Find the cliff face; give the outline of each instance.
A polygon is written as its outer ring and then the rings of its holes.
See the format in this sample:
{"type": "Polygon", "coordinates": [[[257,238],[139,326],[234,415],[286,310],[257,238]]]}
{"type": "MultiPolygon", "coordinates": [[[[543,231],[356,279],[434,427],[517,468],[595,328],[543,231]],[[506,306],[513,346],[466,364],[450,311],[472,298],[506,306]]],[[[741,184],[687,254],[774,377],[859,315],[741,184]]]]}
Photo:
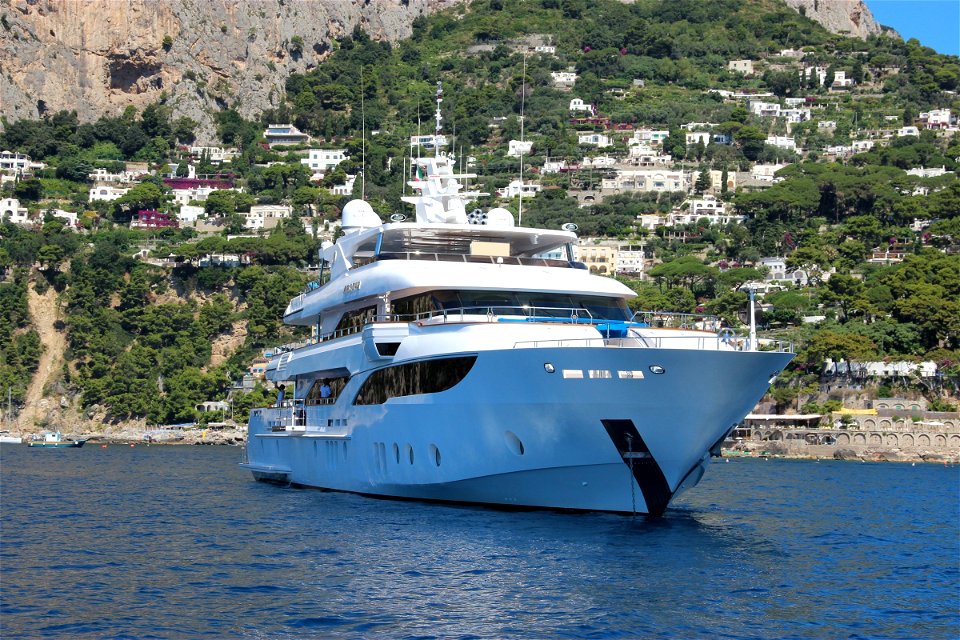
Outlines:
{"type": "MultiPolygon", "coordinates": [[[[200,123],[199,142],[210,142],[213,131],[211,113],[232,106],[247,118],[280,104],[287,76],[313,68],[329,54],[331,42],[360,24],[372,37],[393,40],[410,35],[412,21],[420,15],[457,4],[459,0],[259,0],[250,3],[233,0],[0,0],[0,114],[13,121],[63,109],[76,110],[82,121],[92,121],[104,114],[117,114],[130,104],[140,109],[166,95],[176,117],[187,116],[200,123]]],[[[787,4],[833,31],[864,37],[881,30],[862,0],[785,0],[787,4]]]]}
{"type": "Polygon", "coordinates": [[[879,34],[882,30],[863,0],[784,0],[787,5],[809,18],[819,23],[831,32],[848,35],[864,39],[872,35],[879,34]]]}
{"type": "Polygon", "coordinates": [[[371,37],[394,40],[410,35],[412,21],[420,15],[454,4],[454,0],[260,0],[248,3],[231,0],[0,0],[0,112],[11,121],[65,109],[76,110],[82,121],[92,121],[103,114],[117,114],[130,104],[142,109],[165,93],[177,116],[188,116],[201,123],[201,134],[212,132],[210,114],[229,105],[248,117],[279,104],[286,76],[315,67],[329,53],[332,40],[349,33],[359,23],[371,37]]]}

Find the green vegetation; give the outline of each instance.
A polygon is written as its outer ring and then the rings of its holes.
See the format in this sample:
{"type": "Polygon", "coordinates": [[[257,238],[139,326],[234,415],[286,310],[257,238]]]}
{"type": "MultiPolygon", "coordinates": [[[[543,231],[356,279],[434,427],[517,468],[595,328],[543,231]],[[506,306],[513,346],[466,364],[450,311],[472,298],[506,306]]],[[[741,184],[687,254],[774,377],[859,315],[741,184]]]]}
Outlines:
{"type": "MultiPolygon", "coordinates": [[[[220,142],[240,151],[227,168],[243,192],[217,191],[203,203],[207,214],[223,221],[222,234],[199,238],[189,230],[143,232],[121,229],[140,209],[170,209],[171,192],[158,177],[147,178],[115,202],[87,203],[88,175],[95,167],[119,172],[129,161],[185,176],[189,163],[177,147],[194,142],[197,122],[177,117],[167,100],[85,124],[68,111],[16,123],[4,122],[0,146],[48,163],[49,169],[3,189],[35,213],[55,207],[92,210],[79,218],[86,235],[77,236],[51,217],[38,230],[2,225],[0,251],[0,380],[20,399],[41,351],[25,310],[27,286],[53,286],[68,304],[68,379],[87,405],[102,405],[116,418],[145,417],[152,422],[191,420],[196,403],[223,395],[259,348],[297,337],[278,323],[285,304],[306,282],[302,268],[314,261],[320,241],[303,228],[337,218],[345,200],[325,189],[362,170],[365,196],[383,217],[400,210],[410,135],[431,132],[437,79],[444,81],[443,125],[460,159],[474,158],[479,190],[492,193],[522,173],[520,160],[506,157],[507,143],[523,134],[535,147],[523,160],[523,180],[540,180],[544,191],[523,203],[523,225],[554,228],[575,221],[582,236],[615,238],[644,246],[659,262],[644,281],[626,281],[638,294],[633,307],[712,312],[736,327],[745,321],[746,283],[763,277],[762,256],[783,256],[789,269],[802,269],[808,281],[765,296],[759,322],[766,331],[798,343],[798,357],[771,394],[784,407],[810,395],[823,359],[933,359],[946,375],[937,382],[956,391],[960,370],[960,184],[955,173],[925,179],[905,173],[918,166],[958,170],[960,137],[924,131],[830,163],[830,150],[873,132],[913,124],[921,112],[936,108],[960,109],[960,60],[884,36],[863,41],[836,36],[787,7],[759,0],[547,0],[520,2],[478,1],[415,20],[411,39],[391,44],[372,40],[360,27],[338,41],[322,66],[288,77],[282,101],[255,121],[245,120],[231,103],[214,117],[220,142]],[[649,233],[637,224],[641,214],[666,214],[684,201],[685,193],[630,193],[612,196],[583,209],[573,193],[598,187],[609,171],[587,168],[549,176],[536,173],[548,157],[576,162],[597,150],[578,143],[577,131],[613,129],[621,125],[669,131],[664,149],[684,171],[702,171],[694,192],[709,191],[706,169],[722,171],[722,197],[747,219],[744,224],[711,225],[706,219],[649,233]],[[289,121],[324,145],[347,149],[349,158],[315,185],[296,150],[269,149],[260,144],[266,124],[289,121]],[[772,92],[775,98],[804,98],[814,118],[794,125],[750,114],[746,106],[709,90],[772,92]],[[154,267],[131,258],[141,246],[190,259],[225,253],[247,256],[252,267],[154,267]],[[292,204],[295,215],[261,237],[230,237],[244,230],[240,214],[256,204],[292,204]],[[727,191],[726,178],[757,163],[791,163],[768,188],[727,191]],[[210,346],[237,322],[246,325],[246,342],[231,358],[212,367],[210,346]],[[713,132],[729,135],[733,144],[686,145],[684,123],[715,122],[713,132]],[[573,96],[595,106],[607,122],[572,122],[568,104],[573,96]],[[766,144],[767,136],[790,134],[805,152],[800,154],[766,144]],[[726,68],[730,59],[757,60],[758,74],[745,77],[726,68]],[[857,81],[852,91],[830,91],[828,81],[842,71],[857,81]],[[571,91],[555,85],[550,73],[571,70],[579,76],[571,91]],[[873,252],[890,250],[902,262],[867,262],[873,252]],[[827,83],[800,71],[810,65],[826,68],[827,83]],[[556,44],[556,55],[531,53],[535,44],[556,44]],[[784,48],[804,51],[804,63],[779,55],[784,48]],[[912,228],[916,219],[934,221],[920,233],[912,228]],[[824,317],[817,325],[802,322],[809,316],[824,317]]],[[[286,47],[295,58],[315,45],[296,34],[286,47]]],[[[206,155],[193,163],[198,175],[220,171],[206,155]]],[[[628,133],[614,133],[609,153],[623,154],[628,133]]],[[[168,35],[160,46],[169,52],[174,43],[168,35]]],[[[477,206],[495,206],[491,195],[477,206]]]]}

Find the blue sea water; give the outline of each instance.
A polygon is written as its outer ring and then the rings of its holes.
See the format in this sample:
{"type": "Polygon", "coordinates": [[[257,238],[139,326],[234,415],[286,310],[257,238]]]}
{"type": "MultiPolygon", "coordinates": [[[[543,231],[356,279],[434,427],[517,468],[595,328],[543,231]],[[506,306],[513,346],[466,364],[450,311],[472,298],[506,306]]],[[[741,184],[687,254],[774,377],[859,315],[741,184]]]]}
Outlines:
{"type": "Polygon", "coordinates": [[[0,636],[7,638],[958,638],[960,627],[960,468],[923,464],[743,460],[715,461],[702,482],[658,519],[542,511],[517,512],[383,500],[258,483],[238,468],[238,448],[146,446],[47,450],[0,446],[0,636]]]}

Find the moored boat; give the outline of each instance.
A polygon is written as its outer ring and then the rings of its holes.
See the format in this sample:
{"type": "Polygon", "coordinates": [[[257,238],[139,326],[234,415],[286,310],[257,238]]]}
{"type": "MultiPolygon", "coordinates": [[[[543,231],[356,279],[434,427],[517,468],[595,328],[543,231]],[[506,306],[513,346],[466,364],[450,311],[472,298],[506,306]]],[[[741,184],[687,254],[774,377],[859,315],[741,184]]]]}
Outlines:
{"type": "Polygon", "coordinates": [[[35,437],[27,443],[29,447],[46,448],[77,448],[81,447],[85,444],[86,440],[69,439],[65,438],[59,431],[55,432],[45,432],[38,437],[35,437]]]}
{"type": "Polygon", "coordinates": [[[793,356],[790,344],[737,335],[713,317],[651,312],[631,314],[626,301],[636,294],[618,281],[592,274],[573,259],[573,228],[557,230],[516,227],[509,211],[465,212],[472,195],[464,191],[451,154],[415,159],[417,178],[409,183],[419,194],[403,199],[416,207],[414,222],[396,216],[386,224],[361,200],[350,201],[342,212],[343,237],[321,249],[322,266],[330,281],[316,283],[289,303],[283,319],[287,324],[313,327],[316,339],[280,350],[266,367],[269,380],[293,383],[293,393],[276,406],[252,409],[243,465],[258,479],[385,497],[507,506],[661,514],[676,496],[699,482],[711,457],[733,427],[749,412],[793,356]]]}

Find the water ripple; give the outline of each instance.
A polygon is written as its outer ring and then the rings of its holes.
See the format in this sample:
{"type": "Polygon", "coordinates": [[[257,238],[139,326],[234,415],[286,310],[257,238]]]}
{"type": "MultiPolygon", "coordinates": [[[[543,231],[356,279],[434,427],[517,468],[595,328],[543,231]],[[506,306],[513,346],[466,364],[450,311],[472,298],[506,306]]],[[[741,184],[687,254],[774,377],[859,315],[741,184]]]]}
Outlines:
{"type": "Polygon", "coordinates": [[[741,461],[712,466],[703,483],[659,519],[533,511],[520,512],[387,501],[254,483],[236,467],[236,449],[173,447],[81,449],[53,458],[20,446],[0,448],[0,614],[4,638],[409,638],[955,638],[960,636],[960,569],[957,550],[960,473],[956,467],[741,461]]]}

